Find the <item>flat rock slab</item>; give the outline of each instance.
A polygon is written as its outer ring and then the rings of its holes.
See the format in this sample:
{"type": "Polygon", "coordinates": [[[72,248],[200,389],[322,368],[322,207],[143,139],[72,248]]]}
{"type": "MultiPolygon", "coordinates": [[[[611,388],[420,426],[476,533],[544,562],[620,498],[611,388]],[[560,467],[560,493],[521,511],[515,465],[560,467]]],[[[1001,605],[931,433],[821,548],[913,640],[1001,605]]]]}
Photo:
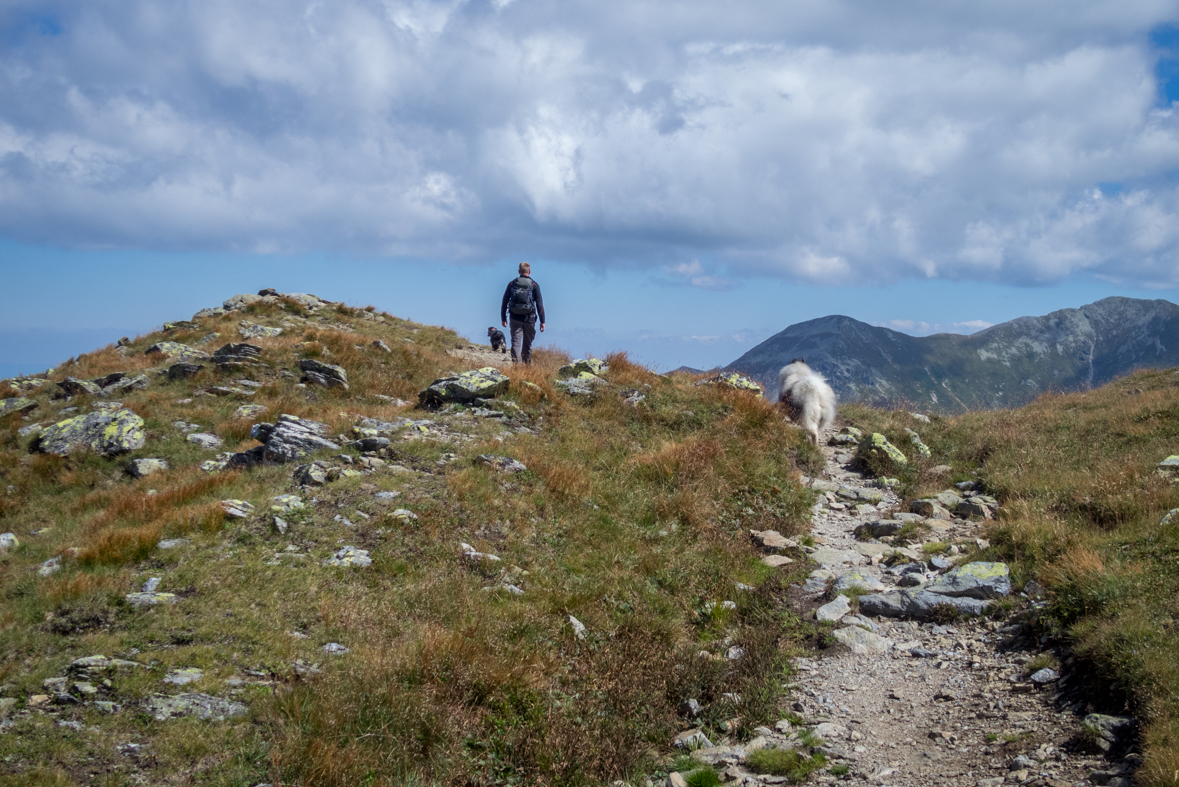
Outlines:
{"type": "Polygon", "coordinates": [[[821,565],[834,566],[843,564],[852,565],[857,565],[864,562],[865,558],[853,550],[839,550],[826,547],[822,547],[809,554],[810,559],[821,565]]]}
{"type": "Polygon", "coordinates": [[[127,602],[133,607],[145,607],[165,603],[176,603],[180,598],[174,594],[165,592],[137,592],[125,595],[127,602]]]}
{"type": "Polygon", "coordinates": [[[836,622],[848,614],[851,608],[850,602],[846,595],[839,595],[832,601],[818,608],[815,612],[815,619],[821,622],[836,622]]]}
{"type": "Polygon", "coordinates": [[[222,721],[247,714],[248,709],[244,704],[201,693],[187,693],[172,696],[154,695],[144,702],[144,709],[157,721],[163,721],[175,718],[194,717],[209,721],[222,721]]]}
{"type": "Polygon", "coordinates": [[[836,579],[832,589],[836,592],[857,589],[873,592],[882,592],[885,588],[884,584],[870,574],[855,569],[845,573],[836,579]]]}
{"type": "Polygon", "coordinates": [[[882,594],[870,594],[859,597],[859,608],[863,615],[897,618],[910,618],[921,620],[929,618],[941,607],[952,607],[963,615],[980,616],[988,607],[990,602],[973,598],[955,597],[934,593],[924,590],[903,590],[882,594]]]}
{"type": "Polygon", "coordinates": [[[1009,569],[1006,563],[992,562],[973,562],[952,569],[926,588],[930,592],[948,596],[978,599],[993,599],[1009,595],[1011,590],[1009,569]]]}
{"type": "Polygon", "coordinates": [[[886,653],[893,647],[894,643],[890,640],[856,626],[849,626],[835,631],[832,635],[835,639],[849,648],[855,655],[868,655],[886,653]]]}

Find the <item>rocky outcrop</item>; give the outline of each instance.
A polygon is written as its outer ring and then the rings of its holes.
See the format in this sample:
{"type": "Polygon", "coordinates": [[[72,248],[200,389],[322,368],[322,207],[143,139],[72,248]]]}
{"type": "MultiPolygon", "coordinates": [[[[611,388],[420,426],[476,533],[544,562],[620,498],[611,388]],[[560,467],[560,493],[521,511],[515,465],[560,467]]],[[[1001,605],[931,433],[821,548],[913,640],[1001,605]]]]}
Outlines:
{"type": "Polygon", "coordinates": [[[166,341],[153,344],[144,351],[144,355],[160,355],[172,360],[190,362],[194,360],[202,360],[210,358],[208,354],[185,344],[171,341],[166,341]]]}
{"type": "Polygon", "coordinates": [[[588,373],[594,375],[600,375],[608,371],[608,366],[605,361],[597,358],[590,358],[575,360],[559,368],[557,372],[558,378],[565,379],[579,375],[583,373],[588,373]]]}
{"type": "Polygon", "coordinates": [[[347,374],[344,368],[340,366],[326,363],[313,359],[302,359],[299,364],[304,374],[302,382],[328,388],[341,388],[345,390],[349,390],[347,374]]]}
{"type": "Polygon", "coordinates": [[[104,456],[109,456],[141,448],[145,444],[144,421],[130,410],[122,409],[114,411],[99,411],[58,422],[44,429],[37,438],[36,449],[42,452],[64,456],[78,450],[89,450],[104,456]]]}
{"type": "Polygon", "coordinates": [[[324,424],[284,413],[273,425],[266,423],[255,425],[251,430],[251,436],[263,443],[260,453],[260,458],[265,461],[281,463],[299,460],[318,450],[339,450],[340,446],[326,437],[330,434],[330,428],[324,424]]]}
{"type": "Polygon", "coordinates": [[[488,399],[507,393],[511,379],[493,367],[485,367],[480,369],[464,372],[458,375],[438,379],[419,394],[419,403],[424,406],[436,406],[447,403],[459,403],[470,402],[476,399],[488,399]]]}

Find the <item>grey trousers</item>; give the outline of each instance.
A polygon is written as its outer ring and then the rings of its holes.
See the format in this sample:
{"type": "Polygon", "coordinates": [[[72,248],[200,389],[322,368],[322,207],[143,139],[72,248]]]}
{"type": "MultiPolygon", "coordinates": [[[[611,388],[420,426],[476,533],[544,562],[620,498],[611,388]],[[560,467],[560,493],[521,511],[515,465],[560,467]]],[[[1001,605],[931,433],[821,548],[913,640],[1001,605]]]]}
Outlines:
{"type": "Polygon", "coordinates": [[[513,318],[509,321],[511,337],[511,353],[513,362],[522,362],[527,364],[531,362],[531,346],[536,334],[536,328],[535,323],[520,321],[513,318]]]}

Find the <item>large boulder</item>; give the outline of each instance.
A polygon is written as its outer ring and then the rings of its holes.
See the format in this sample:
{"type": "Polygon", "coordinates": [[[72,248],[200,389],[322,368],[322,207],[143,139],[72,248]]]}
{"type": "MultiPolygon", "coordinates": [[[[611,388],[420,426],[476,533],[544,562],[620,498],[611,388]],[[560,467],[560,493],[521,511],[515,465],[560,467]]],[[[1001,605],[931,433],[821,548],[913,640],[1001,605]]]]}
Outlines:
{"type": "Polygon", "coordinates": [[[237,294],[222,303],[225,311],[231,311],[239,309],[262,300],[262,296],[251,293],[237,294]]]}
{"type": "Polygon", "coordinates": [[[229,343],[216,350],[213,355],[213,361],[219,368],[231,369],[241,366],[256,366],[262,351],[260,347],[247,343],[229,343]]]}
{"type": "Polygon", "coordinates": [[[100,411],[64,420],[49,426],[38,436],[37,451],[64,456],[78,450],[87,449],[104,456],[108,456],[142,448],[145,442],[144,421],[130,410],[122,409],[114,411],[100,411]]]}
{"type": "Polygon", "coordinates": [[[493,398],[508,391],[511,379],[494,367],[486,367],[475,370],[467,371],[457,375],[437,379],[429,386],[419,393],[419,402],[423,405],[434,406],[454,402],[468,402],[478,398],[493,398]]]}
{"type": "Polygon", "coordinates": [[[859,597],[859,609],[863,615],[922,620],[936,617],[941,608],[952,607],[960,614],[974,616],[981,615],[990,605],[989,601],[966,597],[949,596],[922,589],[918,590],[901,590],[892,592],[863,595],[859,597]]]}
{"type": "Polygon", "coordinates": [[[946,596],[963,597],[979,599],[992,599],[1007,596],[1011,591],[1010,576],[1007,564],[998,562],[973,562],[955,568],[943,575],[934,583],[926,586],[925,591],[946,596]]]}
{"type": "Polygon", "coordinates": [[[13,414],[30,412],[38,406],[34,400],[22,397],[13,397],[15,398],[0,399],[0,419],[13,414]]]}
{"type": "Polygon", "coordinates": [[[326,363],[313,359],[302,359],[299,364],[301,369],[304,373],[303,382],[330,388],[340,387],[345,390],[349,389],[346,370],[340,366],[326,363]]]}
{"type": "Polygon", "coordinates": [[[70,376],[56,384],[67,396],[84,395],[100,395],[102,390],[100,385],[87,380],[83,380],[70,376]]]}

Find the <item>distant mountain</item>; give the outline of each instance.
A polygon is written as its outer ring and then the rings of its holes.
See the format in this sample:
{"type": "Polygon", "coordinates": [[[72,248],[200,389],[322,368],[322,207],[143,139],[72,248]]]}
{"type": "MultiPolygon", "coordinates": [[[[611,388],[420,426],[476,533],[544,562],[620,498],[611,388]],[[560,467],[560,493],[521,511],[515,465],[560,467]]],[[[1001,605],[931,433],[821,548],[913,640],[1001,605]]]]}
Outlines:
{"type": "Polygon", "coordinates": [[[707,371],[683,365],[666,373],[669,374],[674,374],[679,373],[691,375],[698,375],[707,373],[707,371]]]}
{"type": "Polygon", "coordinates": [[[907,404],[920,409],[947,412],[1019,406],[1047,390],[1070,391],[1094,387],[1141,367],[1179,366],[1179,307],[1168,301],[1112,297],[1075,309],[1065,309],[1040,317],[1022,317],[967,336],[947,334],[914,337],[837,315],[795,324],[756,346],[725,368],[746,374],[766,386],[766,397],[777,398],[779,368],[798,356],[826,376],[841,399],[889,405],[907,404]]]}

